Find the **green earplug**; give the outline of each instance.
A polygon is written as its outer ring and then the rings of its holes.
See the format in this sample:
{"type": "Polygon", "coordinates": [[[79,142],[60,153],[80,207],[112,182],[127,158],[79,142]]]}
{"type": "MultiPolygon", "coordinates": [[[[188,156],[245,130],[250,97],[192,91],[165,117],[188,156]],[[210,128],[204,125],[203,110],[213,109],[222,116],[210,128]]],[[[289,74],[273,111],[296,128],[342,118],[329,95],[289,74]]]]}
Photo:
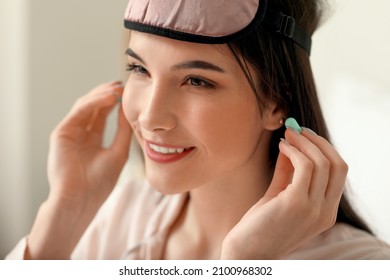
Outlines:
{"type": "Polygon", "coordinates": [[[302,131],[302,129],[298,123],[295,119],[290,117],[291,118],[289,118],[285,120],[285,124],[286,128],[290,128],[294,130],[300,134],[302,131]]]}

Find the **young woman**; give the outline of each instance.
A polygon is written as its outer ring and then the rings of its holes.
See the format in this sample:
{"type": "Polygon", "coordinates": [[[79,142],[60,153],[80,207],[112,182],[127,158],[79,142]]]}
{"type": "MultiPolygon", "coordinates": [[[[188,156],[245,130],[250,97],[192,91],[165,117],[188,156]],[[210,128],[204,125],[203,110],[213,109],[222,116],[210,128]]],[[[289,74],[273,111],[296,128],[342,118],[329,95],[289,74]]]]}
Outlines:
{"type": "Polygon", "coordinates": [[[234,5],[221,1],[137,1],[129,1],[124,25],[132,30],[127,52],[129,77],[125,87],[118,81],[100,85],[77,101],[71,111],[52,133],[48,169],[51,188],[49,198],[42,204],[30,234],[18,244],[8,258],[47,259],[81,258],[86,259],[329,259],[390,259],[390,247],[372,235],[366,225],[353,211],[343,193],[348,166],[329,142],[325,123],[319,105],[309,60],[311,36],[321,20],[322,2],[312,0],[290,1],[235,1],[234,5]],[[131,181],[127,185],[114,187],[128,156],[131,136],[136,138],[143,152],[146,180],[142,182],[131,181]],[[101,147],[107,114],[118,104],[118,98],[122,101],[119,112],[117,134],[110,148],[101,147]]]}

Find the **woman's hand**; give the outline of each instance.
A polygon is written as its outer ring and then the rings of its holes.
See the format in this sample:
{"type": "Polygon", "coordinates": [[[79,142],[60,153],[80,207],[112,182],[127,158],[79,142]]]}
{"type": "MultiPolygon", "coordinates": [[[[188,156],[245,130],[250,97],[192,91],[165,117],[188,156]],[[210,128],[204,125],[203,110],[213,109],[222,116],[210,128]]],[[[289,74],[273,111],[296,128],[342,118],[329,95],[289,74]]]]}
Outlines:
{"type": "Polygon", "coordinates": [[[124,116],[122,108],[118,109],[118,127],[114,140],[110,147],[103,147],[103,137],[107,116],[117,104],[123,93],[123,86],[121,82],[112,82],[98,86],[77,101],[69,113],[52,132],[48,162],[48,174],[50,186],[50,193],[48,198],[41,206],[28,239],[28,247],[25,254],[25,258],[40,259],[67,259],[78,242],[99,208],[114,188],[121,171],[128,157],[132,132],[131,128],[124,116]]]}
{"type": "Polygon", "coordinates": [[[111,192],[128,157],[131,135],[131,129],[123,114],[122,108],[119,107],[118,126],[115,138],[109,148],[103,147],[103,137],[107,116],[117,104],[123,93],[123,86],[121,82],[113,82],[98,86],[77,101],[69,113],[59,125],[52,131],[48,164],[48,173],[51,189],[50,198],[74,202],[88,208],[94,209],[102,204],[111,192]]]}
{"type": "Polygon", "coordinates": [[[276,164],[274,176],[270,186],[263,198],[250,209],[241,220],[228,234],[223,242],[221,258],[228,259],[277,259],[283,257],[307,241],[333,226],[335,222],[339,203],[343,192],[348,166],[332,146],[323,138],[306,129],[300,134],[289,128],[285,133],[286,140],[282,140],[279,145],[280,153],[276,164]]]}

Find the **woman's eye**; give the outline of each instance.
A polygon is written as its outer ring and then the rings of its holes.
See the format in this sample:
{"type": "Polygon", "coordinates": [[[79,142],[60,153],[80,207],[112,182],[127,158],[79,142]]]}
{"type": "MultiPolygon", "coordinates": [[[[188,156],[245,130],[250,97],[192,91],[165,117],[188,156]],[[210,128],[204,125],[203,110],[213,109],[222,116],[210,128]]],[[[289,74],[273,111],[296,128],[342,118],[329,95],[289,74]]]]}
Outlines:
{"type": "Polygon", "coordinates": [[[148,73],[146,69],[140,65],[134,64],[128,64],[126,69],[128,72],[132,72],[138,74],[146,74],[148,73]]]}
{"type": "Polygon", "coordinates": [[[206,80],[205,80],[201,78],[191,77],[193,78],[189,78],[188,81],[189,85],[193,86],[194,87],[213,88],[214,86],[214,85],[206,80]]]}

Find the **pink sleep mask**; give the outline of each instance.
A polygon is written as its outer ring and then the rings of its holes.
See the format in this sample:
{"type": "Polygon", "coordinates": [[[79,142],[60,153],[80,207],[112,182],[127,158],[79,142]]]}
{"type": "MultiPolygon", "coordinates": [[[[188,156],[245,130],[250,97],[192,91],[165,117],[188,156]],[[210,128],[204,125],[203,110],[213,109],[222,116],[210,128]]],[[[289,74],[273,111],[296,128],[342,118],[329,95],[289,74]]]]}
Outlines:
{"type": "Polygon", "coordinates": [[[295,23],[295,19],[280,12],[267,9],[267,0],[129,0],[125,15],[125,27],[129,29],[153,34],[179,40],[191,42],[210,44],[221,44],[231,42],[247,35],[253,31],[259,24],[263,22],[268,25],[270,29],[292,40],[304,49],[310,54],[311,44],[311,37],[305,32],[295,23]]]}

